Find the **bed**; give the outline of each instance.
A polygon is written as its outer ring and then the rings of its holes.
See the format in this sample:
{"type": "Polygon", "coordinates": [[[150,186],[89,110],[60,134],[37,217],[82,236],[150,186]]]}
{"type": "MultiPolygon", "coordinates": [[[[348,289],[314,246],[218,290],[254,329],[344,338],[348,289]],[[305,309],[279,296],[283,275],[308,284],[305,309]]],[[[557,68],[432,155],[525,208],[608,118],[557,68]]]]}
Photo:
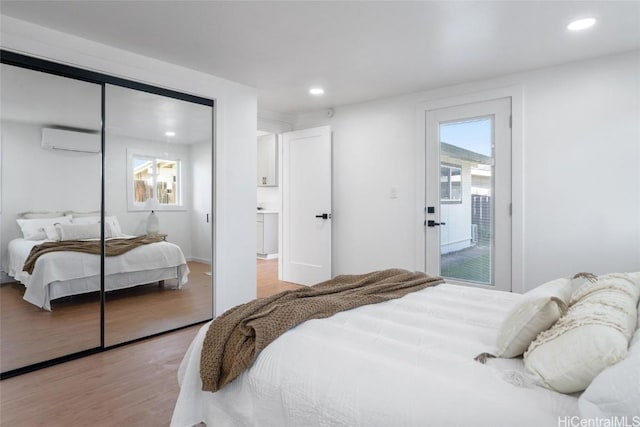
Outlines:
{"type": "MultiPolygon", "coordinates": [[[[64,251],[47,253],[39,257],[32,272],[22,271],[25,261],[34,246],[51,241],[50,239],[37,239],[38,234],[31,234],[23,227],[24,237],[11,240],[8,245],[8,274],[25,286],[24,300],[46,310],[51,310],[51,300],[100,290],[100,264],[98,255],[79,252],[64,251]]],[[[180,247],[170,242],[162,241],[137,247],[121,255],[105,257],[105,290],[109,291],[173,279],[175,279],[177,288],[181,288],[187,283],[189,271],[185,257],[180,247]]],[[[97,219],[86,216],[78,224],[97,224],[97,219]]],[[[39,218],[33,221],[59,221],[59,218],[39,218]]],[[[134,238],[121,233],[118,229],[117,238],[134,238]]]]}
{"type": "Polygon", "coordinates": [[[239,426],[486,426],[558,426],[559,417],[577,417],[579,393],[564,394],[525,382],[523,358],[493,359],[484,365],[474,360],[478,353],[494,348],[498,330],[509,311],[523,299],[524,295],[459,286],[445,283],[408,294],[402,298],[345,311],[324,319],[309,320],[287,331],[263,350],[250,368],[216,393],[201,391],[200,354],[209,324],[203,326],[191,344],[179,368],[178,378],[181,388],[171,423],[172,427],[188,427],[204,421],[208,427],[239,426]]]}

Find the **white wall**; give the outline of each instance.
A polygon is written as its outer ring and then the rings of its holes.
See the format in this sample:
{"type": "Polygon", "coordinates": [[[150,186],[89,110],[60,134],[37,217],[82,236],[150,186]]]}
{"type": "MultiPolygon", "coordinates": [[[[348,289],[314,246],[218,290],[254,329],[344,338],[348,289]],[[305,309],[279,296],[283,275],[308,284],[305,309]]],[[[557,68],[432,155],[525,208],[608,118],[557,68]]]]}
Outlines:
{"type": "Polygon", "coordinates": [[[276,211],[280,212],[282,205],[281,186],[279,185],[275,187],[257,187],[257,206],[265,209],[266,210],[276,211]]]}
{"type": "MultiPolygon", "coordinates": [[[[101,161],[99,153],[83,153],[59,150],[46,150],[41,148],[41,125],[2,121],[3,152],[3,175],[5,179],[2,195],[5,208],[2,215],[2,245],[1,260],[6,261],[6,245],[11,239],[22,236],[16,222],[17,214],[28,211],[96,211],[100,210],[101,184],[101,161]]],[[[107,134],[105,156],[105,170],[106,190],[105,195],[106,213],[117,217],[123,232],[132,235],[140,235],[146,233],[146,222],[149,212],[129,212],[127,208],[127,148],[144,153],[159,153],[158,143],[115,135],[107,134]]],[[[203,237],[192,232],[194,222],[192,216],[194,194],[190,145],[174,144],[171,150],[184,162],[186,173],[183,178],[185,211],[157,211],[160,222],[161,232],[168,234],[167,240],[180,246],[187,259],[194,258],[193,243],[194,234],[200,241],[203,237]]]]}
{"type": "Polygon", "coordinates": [[[214,271],[216,285],[214,298],[215,310],[218,315],[234,305],[256,298],[255,232],[256,174],[256,153],[257,103],[255,90],[239,84],[213,76],[59,32],[1,15],[1,48],[176,90],[215,99],[215,143],[214,156],[215,168],[215,241],[214,271]]]}
{"type": "Polygon", "coordinates": [[[2,169],[3,181],[2,196],[3,206],[0,233],[2,244],[0,255],[4,265],[7,260],[7,245],[10,240],[23,236],[15,220],[19,213],[30,211],[95,211],[100,209],[101,192],[101,178],[100,173],[101,159],[99,153],[85,153],[55,150],[46,150],[41,148],[41,125],[2,121],[2,169]]]}
{"type": "Polygon", "coordinates": [[[524,283],[514,283],[514,290],[530,289],[551,278],[570,275],[580,271],[603,272],[640,270],[640,51],[626,53],[425,92],[335,108],[335,116],[327,120],[324,111],[299,115],[294,125],[296,130],[330,123],[333,131],[334,235],[333,274],[364,272],[387,267],[416,268],[416,246],[422,237],[416,231],[423,219],[416,197],[418,132],[416,124],[416,107],[425,102],[520,84],[524,90],[522,168],[512,171],[523,179],[524,226],[523,233],[524,283]],[[391,187],[398,190],[398,199],[390,198],[391,187]]]}

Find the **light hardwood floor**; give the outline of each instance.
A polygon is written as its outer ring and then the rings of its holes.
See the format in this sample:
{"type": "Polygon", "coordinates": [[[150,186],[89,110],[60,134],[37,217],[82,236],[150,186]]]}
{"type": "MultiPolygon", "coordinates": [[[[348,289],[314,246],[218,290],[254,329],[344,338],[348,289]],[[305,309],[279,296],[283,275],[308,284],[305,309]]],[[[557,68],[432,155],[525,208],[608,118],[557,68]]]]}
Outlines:
{"type": "MultiPolygon", "coordinates": [[[[47,426],[51,427],[96,426],[158,427],[168,426],[179,390],[176,377],[179,364],[187,348],[200,326],[195,326],[168,334],[6,380],[0,382],[0,425],[8,427],[24,427],[47,426]]],[[[262,297],[298,286],[277,280],[277,260],[258,260],[258,296],[262,297]]]]}
{"type": "Polygon", "coordinates": [[[257,294],[258,298],[264,297],[270,295],[286,290],[298,288],[300,285],[295,284],[278,280],[278,259],[273,259],[269,260],[257,259],[257,285],[258,283],[257,294]]]}

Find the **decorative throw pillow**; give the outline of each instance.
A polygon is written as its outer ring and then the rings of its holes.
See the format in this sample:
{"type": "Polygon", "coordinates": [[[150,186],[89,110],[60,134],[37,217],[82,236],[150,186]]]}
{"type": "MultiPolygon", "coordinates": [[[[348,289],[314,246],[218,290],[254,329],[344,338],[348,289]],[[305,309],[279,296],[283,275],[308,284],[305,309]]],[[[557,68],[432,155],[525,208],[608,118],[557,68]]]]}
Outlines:
{"type": "Polygon", "coordinates": [[[105,223],[110,229],[110,234],[112,234],[108,237],[120,237],[124,236],[117,218],[116,216],[106,216],[105,219],[105,223]]]}
{"type": "Polygon", "coordinates": [[[597,280],[597,276],[591,273],[581,272],[573,276],[572,281],[572,295],[577,294],[578,289],[583,285],[597,280]]]}
{"type": "Polygon", "coordinates": [[[512,308],[502,323],[498,333],[496,344],[498,357],[510,358],[519,356],[525,352],[527,348],[539,333],[550,328],[566,311],[571,294],[571,278],[561,278],[546,283],[526,293],[522,301],[512,308]]]}
{"type": "Polygon", "coordinates": [[[101,232],[99,224],[95,223],[96,224],[62,224],[56,225],[57,231],[59,232],[61,241],[93,239],[100,238],[101,232]]]}
{"type": "Polygon", "coordinates": [[[637,305],[640,294],[640,287],[631,274],[608,274],[580,286],[572,297],[572,304],[566,314],[548,330],[543,332],[532,342],[524,356],[525,368],[535,377],[550,388],[563,393],[571,393],[584,390],[604,369],[622,360],[627,354],[627,349],[631,336],[635,331],[637,319],[637,305]]]}
{"type": "Polygon", "coordinates": [[[99,214],[97,215],[93,215],[77,216],[73,216],[72,224],[96,224],[100,223],[100,218],[99,214]]]}
{"type": "MultiPolygon", "coordinates": [[[[106,237],[118,237],[123,236],[119,223],[116,216],[105,216],[105,224],[110,227],[110,231],[108,232],[105,226],[105,232],[108,236],[106,237]]],[[[100,224],[100,216],[93,215],[89,216],[73,217],[72,224],[100,224]]]]}
{"type": "Polygon", "coordinates": [[[44,227],[45,232],[46,234],[46,238],[49,240],[56,241],[60,241],[61,240],[61,236],[58,229],[55,225],[49,225],[44,227]]]}
{"type": "MultiPolygon", "coordinates": [[[[609,418],[613,416],[623,416],[640,415],[640,328],[636,328],[636,331],[631,341],[628,352],[627,357],[614,365],[603,370],[591,383],[580,397],[578,401],[580,413],[584,418],[609,418]]],[[[640,285],[640,280],[636,280],[636,284],[640,285]]],[[[640,325],[640,313],[637,321],[640,325]]]]}

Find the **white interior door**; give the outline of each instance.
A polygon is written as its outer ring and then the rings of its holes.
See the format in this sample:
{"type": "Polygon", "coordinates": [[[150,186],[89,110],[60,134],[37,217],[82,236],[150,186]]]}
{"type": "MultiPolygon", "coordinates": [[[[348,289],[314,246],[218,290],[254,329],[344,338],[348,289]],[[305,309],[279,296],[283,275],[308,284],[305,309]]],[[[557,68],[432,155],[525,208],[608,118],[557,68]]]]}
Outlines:
{"type": "Polygon", "coordinates": [[[510,291],[511,285],[511,98],[495,100],[439,109],[426,112],[426,202],[425,213],[426,273],[444,276],[448,282],[459,283],[510,291]]]}
{"type": "Polygon", "coordinates": [[[307,285],[312,285],[331,278],[332,236],[331,202],[332,198],[332,169],[331,130],[328,126],[283,133],[282,209],[281,276],[284,281],[307,285]]]}

